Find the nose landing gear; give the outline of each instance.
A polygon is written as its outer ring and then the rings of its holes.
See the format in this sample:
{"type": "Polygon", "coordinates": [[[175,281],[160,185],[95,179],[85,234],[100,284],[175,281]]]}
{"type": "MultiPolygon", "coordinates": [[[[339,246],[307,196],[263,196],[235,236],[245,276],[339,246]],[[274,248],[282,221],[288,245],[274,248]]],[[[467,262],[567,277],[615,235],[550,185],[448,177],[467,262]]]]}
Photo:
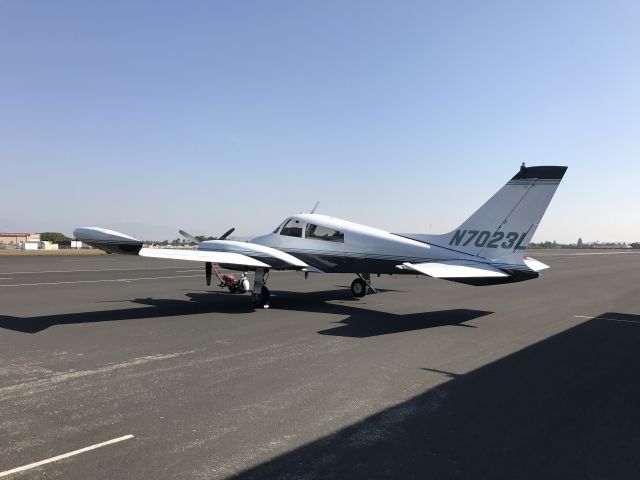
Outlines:
{"type": "Polygon", "coordinates": [[[252,293],[252,298],[255,308],[262,308],[266,309],[269,308],[270,292],[266,285],[269,274],[269,270],[267,269],[257,268],[255,274],[255,278],[252,293]]]}

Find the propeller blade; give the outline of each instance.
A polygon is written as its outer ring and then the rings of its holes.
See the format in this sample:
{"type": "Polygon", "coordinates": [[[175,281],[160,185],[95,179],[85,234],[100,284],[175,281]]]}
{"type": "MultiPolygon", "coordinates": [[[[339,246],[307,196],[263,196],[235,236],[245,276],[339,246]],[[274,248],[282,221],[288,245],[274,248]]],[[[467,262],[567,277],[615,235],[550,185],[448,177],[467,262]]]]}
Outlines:
{"type": "Polygon", "coordinates": [[[222,240],[226,239],[229,235],[235,231],[235,228],[232,228],[227,231],[221,236],[218,239],[218,240],[222,240]]]}
{"type": "Polygon", "coordinates": [[[196,238],[187,232],[183,231],[184,230],[179,230],[179,234],[181,235],[188,240],[195,243],[197,246],[200,242],[196,238]]]}
{"type": "Polygon", "coordinates": [[[210,262],[206,262],[205,265],[206,282],[207,286],[210,286],[211,282],[212,274],[212,263],[210,262]]]}

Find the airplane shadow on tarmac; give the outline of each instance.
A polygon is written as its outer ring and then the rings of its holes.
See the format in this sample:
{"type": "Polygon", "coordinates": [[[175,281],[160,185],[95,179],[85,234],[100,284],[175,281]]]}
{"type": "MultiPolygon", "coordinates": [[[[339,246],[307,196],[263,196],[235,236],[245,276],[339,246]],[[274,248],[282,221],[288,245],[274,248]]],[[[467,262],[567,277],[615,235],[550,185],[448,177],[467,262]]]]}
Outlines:
{"type": "MultiPolygon", "coordinates": [[[[388,313],[371,308],[366,308],[366,304],[354,298],[345,290],[325,290],[327,291],[305,292],[273,291],[271,304],[277,304],[276,311],[295,311],[324,313],[345,316],[339,326],[317,332],[320,334],[360,338],[452,325],[475,328],[464,323],[492,313],[487,311],[459,309],[403,314],[388,313]],[[341,303],[328,303],[338,301],[341,303]]],[[[136,304],[148,306],[140,307],[29,317],[0,316],[0,328],[27,333],[37,333],[55,325],[131,320],[214,313],[233,314],[243,314],[254,313],[250,298],[246,295],[238,295],[210,291],[199,293],[187,293],[189,300],[145,298],[132,300],[136,304]]],[[[255,315],[260,315],[261,311],[256,311],[255,315]]]]}
{"type": "Polygon", "coordinates": [[[236,479],[308,478],[363,479],[385,478],[420,479],[640,479],[640,380],[640,315],[605,313],[600,316],[468,373],[452,374],[452,379],[405,402],[389,408],[329,435],[290,451],[236,475],[236,479]]]}

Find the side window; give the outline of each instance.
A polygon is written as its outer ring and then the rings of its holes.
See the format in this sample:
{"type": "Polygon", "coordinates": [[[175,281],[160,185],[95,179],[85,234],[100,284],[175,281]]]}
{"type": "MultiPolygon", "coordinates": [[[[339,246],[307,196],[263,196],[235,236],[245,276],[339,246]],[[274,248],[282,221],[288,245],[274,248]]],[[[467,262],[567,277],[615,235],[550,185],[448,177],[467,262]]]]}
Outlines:
{"type": "Polygon", "coordinates": [[[282,235],[302,238],[302,222],[294,219],[290,219],[283,227],[280,233],[282,235]]]}
{"type": "Polygon", "coordinates": [[[340,243],[344,243],[344,235],[342,232],[324,227],[312,224],[308,224],[306,228],[306,238],[322,240],[336,242],[340,243]]]}

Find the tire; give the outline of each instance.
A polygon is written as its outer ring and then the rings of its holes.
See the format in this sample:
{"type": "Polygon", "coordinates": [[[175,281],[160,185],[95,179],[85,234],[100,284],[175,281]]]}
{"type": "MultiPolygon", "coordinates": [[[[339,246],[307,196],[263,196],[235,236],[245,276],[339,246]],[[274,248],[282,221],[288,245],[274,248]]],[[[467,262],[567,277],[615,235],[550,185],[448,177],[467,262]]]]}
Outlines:
{"type": "Polygon", "coordinates": [[[351,286],[351,290],[354,297],[363,297],[366,295],[368,288],[367,284],[360,278],[356,278],[352,283],[351,286]]]}
{"type": "Polygon", "coordinates": [[[268,308],[269,304],[270,297],[270,293],[269,289],[265,286],[263,286],[261,292],[261,294],[263,302],[263,307],[268,308]]]}
{"type": "Polygon", "coordinates": [[[263,308],[264,304],[262,299],[262,295],[260,294],[252,294],[252,298],[254,305],[255,308],[260,309],[258,308],[263,308]]]}

